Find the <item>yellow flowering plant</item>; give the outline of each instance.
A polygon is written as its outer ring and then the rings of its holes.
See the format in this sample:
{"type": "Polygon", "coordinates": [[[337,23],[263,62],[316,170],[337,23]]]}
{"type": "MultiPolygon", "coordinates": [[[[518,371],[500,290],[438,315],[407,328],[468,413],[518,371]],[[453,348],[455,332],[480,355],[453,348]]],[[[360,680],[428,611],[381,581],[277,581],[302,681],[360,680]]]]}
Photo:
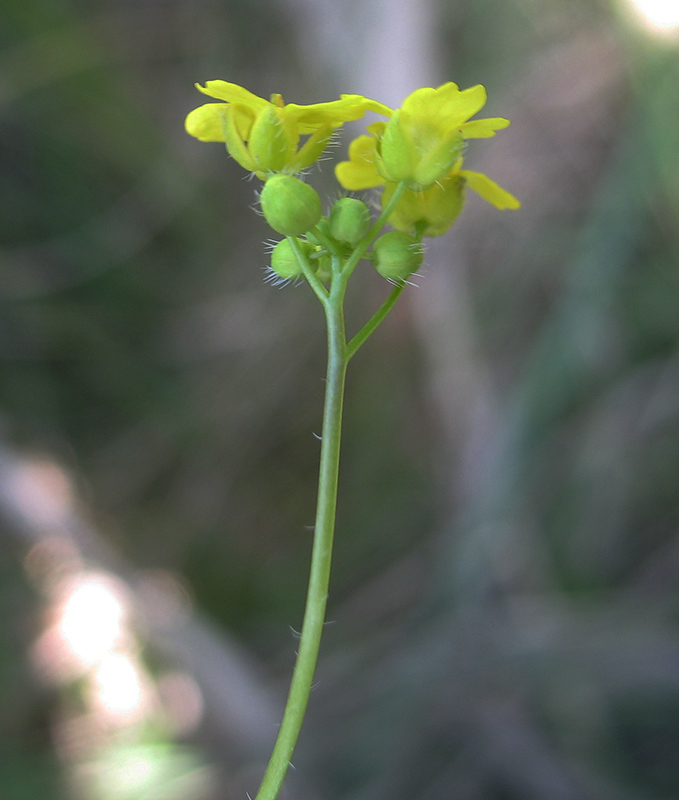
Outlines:
{"type": "Polygon", "coordinates": [[[275,800],[281,789],[300,731],[314,677],[325,616],[335,524],[344,387],[348,362],[387,316],[409,280],[424,262],[423,238],[441,235],[450,228],[463,207],[466,187],[470,187],[498,209],[519,209],[519,201],[484,174],[463,169],[465,140],[490,137],[510,124],[505,118],[470,119],[486,104],[486,89],[481,85],[462,90],[453,82],[414,91],[397,110],[358,94],[342,95],[339,100],[309,105],[285,104],[279,93],[266,100],[235,84],[216,79],[196,88],[219,102],[201,105],[186,116],[186,132],[204,142],[221,142],[238,163],[265,183],[258,197],[263,216],[272,229],[283,236],[271,252],[271,277],[281,283],[307,281],[325,311],[328,351],[317,502],[308,592],[297,657],[281,726],[256,800],[275,800]],[[369,205],[357,197],[341,196],[324,215],[322,199],[303,174],[321,157],[334,134],[345,122],[357,120],[370,110],[386,118],[374,123],[349,146],[349,160],[337,164],[336,177],[344,190],[380,192],[381,213],[374,218],[369,205]],[[344,304],[348,282],[360,262],[366,261],[393,286],[384,301],[359,331],[349,338],[346,333],[344,304]],[[383,232],[388,223],[394,230],[383,232]]]}

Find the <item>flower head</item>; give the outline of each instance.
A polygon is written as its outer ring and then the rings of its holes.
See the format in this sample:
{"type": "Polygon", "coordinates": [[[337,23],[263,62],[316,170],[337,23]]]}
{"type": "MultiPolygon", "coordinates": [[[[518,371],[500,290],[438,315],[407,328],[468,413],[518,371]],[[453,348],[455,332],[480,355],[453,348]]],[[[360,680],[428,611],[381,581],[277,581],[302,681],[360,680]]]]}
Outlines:
{"type": "Polygon", "coordinates": [[[200,91],[222,102],[201,105],[188,114],[185,125],[188,133],[205,142],[224,142],[231,156],[246,169],[263,179],[274,173],[282,172],[293,174],[305,169],[318,159],[328,144],[334,131],[346,121],[358,119],[369,109],[382,113],[388,110],[386,106],[359,95],[342,95],[340,100],[306,106],[284,103],[281,94],[274,94],[269,102],[238,85],[219,80],[207,81],[205,87],[195,84],[200,91]],[[308,134],[306,141],[300,147],[300,138],[308,134]]]}
{"type": "Polygon", "coordinates": [[[395,182],[406,180],[415,188],[425,188],[434,184],[450,172],[462,153],[465,139],[492,137],[497,130],[507,127],[510,123],[505,118],[491,118],[469,121],[486,103],[486,90],[481,84],[462,91],[454,82],[448,82],[435,89],[428,87],[418,89],[406,98],[401,108],[393,112],[377,140],[375,164],[378,171],[386,180],[395,182]]]}
{"type": "Polygon", "coordinates": [[[336,176],[344,188],[354,190],[383,187],[382,204],[385,208],[399,182],[406,181],[409,186],[390,215],[389,222],[398,230],[419,235],[436,236],[443,234],[456,219],[463,205],[467,185],[500,210],[520,208],[519,201],[484,174],[463,169],[462,151],[465,139],[490,137],[511,123],[502,117],[468,121],[486,102],[485,88],[479,85],[461,92],[455,83],[447,83],[437,89],[427,88],[417,90],[407,98],[401,109],[393,112],[388,122],[375,122],[367,127],[368,135],[359,136],[349,146],[349,160],[337,164],[336,176]]]}

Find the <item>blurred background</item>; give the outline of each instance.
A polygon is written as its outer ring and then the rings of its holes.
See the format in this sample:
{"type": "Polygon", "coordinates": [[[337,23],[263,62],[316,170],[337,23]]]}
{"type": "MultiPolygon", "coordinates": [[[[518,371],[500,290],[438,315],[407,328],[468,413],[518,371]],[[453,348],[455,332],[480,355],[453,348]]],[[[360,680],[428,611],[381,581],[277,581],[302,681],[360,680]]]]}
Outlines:
{"type": "MultiPolygon", "coordinates": [[[[635,0],[313,0],[88,2],[4,0],[0,22],[0,796],[9,800],[229,800],[255,794],[280,719],[302,616],[314,510],[325,352],[322,312],[307,286],[278,289],[263,283],[268,229],[253,209],[255,187],[218,144],[201,144],[183,132],[184,115],[205,100],[192,83],[220,78],[306,105],[357,91],[397,107],[414,88],[448,81],[488,87],[487,116],[508,116],[513,125],[494,139],[472,143],[466,164],[487,173],[522,200],[522,210],[499,212],[472,196],[451,233],[430,243],[422,275],[350,367],[335,565],[318,681],[284,797],[329,800],[665,800],[679,796],[679,10],[676,3],[635,0]]],[[[349,325],[355,330],[380,303],[388,287],[365,265],[354,279],[349,325]]],[[[312,181],[330,196],[338,191],[327,163],[312,181]]],[[[337,157],[343,157],[355,128],[345,132],[337,157]]]]}

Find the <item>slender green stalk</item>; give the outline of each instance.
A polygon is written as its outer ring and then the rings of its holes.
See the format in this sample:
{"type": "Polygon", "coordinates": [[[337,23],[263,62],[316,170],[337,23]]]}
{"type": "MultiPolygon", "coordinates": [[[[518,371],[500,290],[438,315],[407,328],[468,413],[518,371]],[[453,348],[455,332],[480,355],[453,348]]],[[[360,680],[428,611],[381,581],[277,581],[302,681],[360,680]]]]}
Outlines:
{"type": "Polygon", "coordinates": [[[356,265],[382,229],[395,203],[405,189],[405,184],[400,184],[390,203],[342,266],[338,255],[332,254],[333,273],[329,290],[318,278],[293,236],[288,239],[308,282],[323,306],[326,315],[328,355],[316,515],[309,584],[297,658],[280,729],[256,800],[276,800],[281,788],[295,748],[308,703],[317,662],[326,611],[336,514],[343,402],[346,371],[349,360],[389,313],[405,284],[396,285],[382,306],[347,345],[344,315],[344,301],[348,279],[356,265]]]}
{"type": "Polygon", "coordinates": [[[295,237],[287,237],[291,247],[301,267],[305,277],[324,308],[326,308],[329,300],[329,292],[316,275],[307,259],[302,252],[295,237]]]}
{"type": "Polygon", "coordinates": [[[347,362],[343,305],[345,286],[342,281],[335,281],[325,307],[326,311],[328,342],[328,356],[319,476],[318,496],[310,577],[306,605],[297,658],[284,715],[274,749],[256,800],[275,800],[281,787],[297,741],[311,690],[325,617],[335,522],[344,388],[347,362]]]}

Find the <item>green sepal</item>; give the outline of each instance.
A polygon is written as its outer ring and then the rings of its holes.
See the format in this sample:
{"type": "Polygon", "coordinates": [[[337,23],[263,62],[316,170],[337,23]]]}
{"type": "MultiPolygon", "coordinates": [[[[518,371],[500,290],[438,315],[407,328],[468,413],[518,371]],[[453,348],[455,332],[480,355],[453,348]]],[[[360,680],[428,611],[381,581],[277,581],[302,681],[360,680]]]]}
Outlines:
{"type": "Polygon", "coordinates": [[[412,158],[414,154],[412,141],[400,123],[401,112],[397,110],[386,125],[377,145],[376,152],[376,164],[379,174],[389,182],[396,182],[412,179],[414,167],[412,158]]]}
{"type": "Polygon", "coordinates": [[[268,105],[257,117],[252,128],[248,145],[249,152],[259,171],[266,173],[282,171],[296,149],[297,140],[293,131],[290,131],[276,108],[268,105]]]}
{"type": "Polygon", "coordinates": [[[423,187],[429,187],[449,174],[459,159],[464,148],[464,139],[459,131],[455,131],[445,137],[418,161],[413,174],[414,183],[423,187]]]}
{"type": "Polygon", "coordinates": [[[245,143],[238,130],[235,117],[237,111],[235,106],[227,104],[221,112],[222,120],[222,126],[227,149],[229,153],[242,167],[251,172],[257,172],[258,168],[251,156],[245,143]]]}
{"type": "Polygon", "coordinates": [[[334,131],[333,127],[327,125],[317,130],[312,134],[308,138],[298,152],[294,160],[288,167],[288,172],[298,172],[307,168],[317,161],[323,153],[331,139],[334,131]]]}

